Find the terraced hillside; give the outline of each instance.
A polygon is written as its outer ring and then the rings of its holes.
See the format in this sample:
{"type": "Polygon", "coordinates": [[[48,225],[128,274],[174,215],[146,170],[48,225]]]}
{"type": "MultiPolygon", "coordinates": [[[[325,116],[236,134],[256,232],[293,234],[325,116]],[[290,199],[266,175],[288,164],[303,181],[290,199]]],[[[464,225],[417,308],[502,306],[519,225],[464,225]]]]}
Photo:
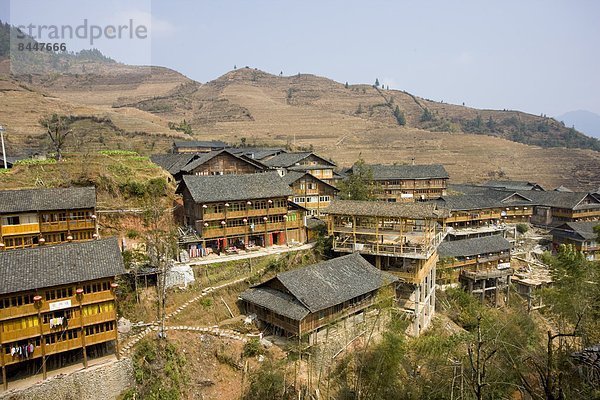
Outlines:
{"type": "Polygon", "coordinates": [[[312,75],[276,76],[254,69],[244,68],[229,72],[215,80],[201,84],[168,69],[87,63],[84,71],[54,76],[0,80],[0,119],[9,129],[8,139],[12,151],[41,142],[44,133],[37,124],[39,117],[50,112],[62,112],[88,117],[88,123],[82,122],[83,146],[91,144],[94,150],[110,147],[136,150],[144,154],[166,150],[173,139],[219,139],[238,144],[243,138],[250,144],[288,145],[295,148],[312,146],[341,165],[349,165],[361,156],[368,162],[407,163],[414,159],[416,163],[440,162],[446,165],[453,181],[477,182],[491,178],[505,178],[535,180],[548,187],[564,185],[573,189],[596,189],[600,184],[600,152],[587,149],[571,149],[516,143],[517,139],[534,143],[545,140],[544,145],[587,143],[578,132],[574,133],[554,120],[513,111],[480,110],[426,100],[401,91],[374,88],[370,85],[347,85],[312,75]],[[168,128],[169,124],[185,120],[193,126],[193,137],[168,128]],[[394,112],[396,108],[404,115],[407,124],[400,126],[394,112]],[[97,126],[92,117],[110,122],[97,126]],[[423,118],[426,109],[430,117],[423,118]]]}

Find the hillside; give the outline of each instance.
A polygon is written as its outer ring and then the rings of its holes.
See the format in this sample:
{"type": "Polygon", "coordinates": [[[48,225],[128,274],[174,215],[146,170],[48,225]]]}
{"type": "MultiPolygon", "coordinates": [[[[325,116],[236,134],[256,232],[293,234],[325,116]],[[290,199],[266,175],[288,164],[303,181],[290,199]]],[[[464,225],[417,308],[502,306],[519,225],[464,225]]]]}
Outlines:
{"type": "Polygon", "coordinates": [[[514,111],[481,110],[426,100],[401,91],[375,88],[371,85],[345,85],[326,78],[305,74],[283,77],[248,68],[237,69],[203,85],[167,68],[129,66],[109,61],[88,60],[70,64],[71,72],[0,78],[0,120],[7,128],[8,152],[21,153],[46,146],[44,132],[36,121],[42,116],[55,111],[81,116],[81,129],[69,143],[70,148],[97,149],[118,148],[137,151],[143,154],[165,151],[175,139],[219,139],[238,144],[244,137],[249,144],[289,145],[295,148],[312,146],[341,165],[349,165],[362,156],[367,162],[406,163],[414,158],[417,163],[440,162],[445,165],[454,181],[476,182],[496,178],[535,180],[549,187],[564,185],[574,189],[596,189],[600,184],[600,152],[591,150],[598,142],[564,126],[555,120],[514,111]],[[193,137],[168,128],[169,122],[178,123],[185,119],[193,126],[193,137]],[[394,114],[396,105],[406,118],[406,126],[400,126],[394,114]],[[557,145],[572,147],[582,146],[588,149],[566,149],[557,145]],[[428,109],[429,118],[422,118],[428,109]]]}

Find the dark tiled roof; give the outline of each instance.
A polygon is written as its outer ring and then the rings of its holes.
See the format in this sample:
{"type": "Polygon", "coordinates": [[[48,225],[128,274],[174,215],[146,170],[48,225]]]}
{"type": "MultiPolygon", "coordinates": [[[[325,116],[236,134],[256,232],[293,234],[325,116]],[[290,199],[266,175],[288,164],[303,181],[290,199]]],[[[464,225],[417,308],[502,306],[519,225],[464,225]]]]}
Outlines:
{"type": "Polygon", "coordinates": [[[554,189],[554,191],[563,192],[573,192],[572,190],[562,185],[554,189]]]}
{"type": "Polygon", "coordinates": [[[569,192],[547,191],[528,191],[526,192],[520,192],[520,194],[531,198],[534,203],[538,205],[575,210],[579,210],[593,208],[600,208],[600,198],[590,193],[582,192],[569,192]],[[585,204],[586,197],[590,202],[592,204],[585,204]]]}
{"type": "Polygon", "coordinates": [[[311,217],[306,219],[306,227],[310,230],[316,229],[317,227],[322,226],[326,226],[326,225],[325,221],[315,217],[311,217]]]}
{"type": "MultiPolygon", "coordinates": [[[[151,156],[150,159],[152,162],[158,165],[173,175],[178,173],[189,163],[201,155],[194,153],[185,153],[175,154],[169,153],[167,154],[156,154],[151,156]]],[[[208,153],[201,153],[204,154],[210,154],[208,153]]]]}
{"type": "Polygon", "coordinates": [[[324,181],[314,176],[309,173],[301,171],[290,170],[283,176],[283,180],[291,186],[294,183],[308,174],[308,177],[313,179],[324,185],[328,186],[335,191],[339,191],[339,189],[324,181]]]}
{"type": "Polygon", "coordinates": [[[500,188],[496,188],[467,185],[450,185],[449,189],[455,191],[465,193],[462,195],[445,196],[435,202],[452,210],[466,210],[499,207],[510,205],[535,206],[534,205],[577,210],[582,209],[596,208],[600,207],[600,198],[592,193],[580,192],[549,191],[533,190],[524,190],[516,191],[500,188]],[[591,204],[585,204],[586,197],[591,204]]]}
{"type": "Polygon", "coordinates": [[[175,141],[174,144],[175,147],[193,147],[214,148],[226,148],[230,146],[226,143],[221,141],[175,141]]]}
{"type": "Polygon", "coordinates": [[[357,253],[337,258],[309,266],[281,273],[276,277],[294,297],[313,313],[344,302],[375,290],[398,280],[395,276],[375,268],[357,253]]]}
{"type": "Polygon", "coordinates": [[[355,253],[302,268],[281,273],[271,280],[241,294],[241,298],[260,305],[275,312],[297,320],[301,319],[310,313],[314,313],[379,289],[398,280],[395,276],[375,268],[359,255],[355,253]],[[287,295],[268,286],[274,280],[279,281],[291,295],[287,295]]]}
{"type": "Polygon", "coordinates": [[[30,211],[69,210],[95,208],[96,204],[96,193],[94,187],[73,187],[69,188],[43,189],[0,190],[0,213],[26,212],[30,211]]]}
{"type": "Polygon", "coordinates": [[[446,210],[439,209],[437,205],[431,202],[425,203],[399,203],[375,201],[334,200],[325,208],[322,211],[329,214],[338,215],[372,216],[389,217],[420,218],[425,219],[430,218],[440,218],[447,214],[446,210]]]}
{"type": "Polygon", "coordinates": [[[242,148],[233,148],[229,149],[232,153],[240,155],[244,155],[252,159],[257,160],[262,160],[268,157],[274,156],[281,153],[286,153],[285,149],[279,148],[270,148],[248,147],[244,147],[242,148]]]}
{"type": "Polygon", "coordinates": [[[292,195],[292,191],[288,184],[281,178],[277,172],[273,171],[272,172],[238,175],[224,175],[208,176],[184,175],[180,189],[181,190],[183,186],[187,187],[196,203],[204,203],[224,201],[230,201],[250,199],[262,199],[276,197],[286,197],[292,195]]]}
{"type": "Polygon", "coordinates": [[[392,165],[374,164],[372,165],[367,165],[372,171],[374,180],[405,179],[447,179],[449,176],[443,165],[436,164],[424,165],[392,165]]]}
{"type": "Polygon", "coordinates": [[[553,233],[557,231],[562,231],[560,232],[569,231],[578,234],[582,239],[587,240],[592,240],[597,238],[598,234],[594,232],[594,227],[600,226],[600,221],[582,221],[580,222],[568,222],[561,225],[553,229],[553,233]]]}
{"type": "Polygon", "coordinates": [[[300,321],[309,314],[309,310],[305,307],[297,300],[293,296],[271,288],[265,287],[258,288],[251,288],[240,294],[240,298],[248,302],[253,303],[267,309],[271,310],[276,313],[296,321],[300,321]]]}
{"type": "Polygon", "coordinates": [[[511,190],[545,190],[540,185],[534,182],[523,181],[507,180],[490,180],[481,186],[500,188],[511,190]]]}
{"type": "Polygon", "coordinates": [[[292,185],[294,183],[299,179],[303,177],[308,174],[306,172],[296,171],[288,171],[282,178],[288,185],[292,185]]]}
{"type": "Polygon", "coordinates": [[[261,168],[261,166],[258,162],[254,162],[246,159],[234,154],[228,150],[220,150],[216,151],[213,151],[199,155],[198,158],[192,161],[181,169],[185,172],[190,172],[196,168],[202,165],[217,156],[225,153],[246,163],[248,163],[261,168]]]}
{"type": "Polygon", "coordinates": [[[282,153],[275,156],[263,162],[270,167],[291,167],[295,165],[301,161],[311,156],[311,155],[318,158],[323,162],[322,164],[326,165],[335,166],[335,164],[311,152],[295,152],[291,153],[282,153]]]}
{"type": "Polygon", "coordinates": [[[447,196],[432,201],[441,206],[453,211],[476,210],[480,209],[504,207],[509,206],[532,206],[536,204],[528,197],[530,193],[521,194],[514,192],[502,191],[491,189],[485,190],[475,194],[470,194],[447,196]]]}
{"type": "Polygon", "coordinates": [[[0,294],[5,294],[50,287],[87,281],[119,275],[125,273],[123,262],[116,237],[98,240],[75,243],[69,243],[52,246],[43,246],[27,249],[0,251],[0,294]]]}
{"type": "Polygon", "coordinates": [[[503,251],[506,252],[510,251],[511,247],[511,243],[500,235],[494,235],[485,237],[443,242],[438,246],[438,253],[440,258],[447,257],[473,256],[481,254],[494,253],[503,251]]]}

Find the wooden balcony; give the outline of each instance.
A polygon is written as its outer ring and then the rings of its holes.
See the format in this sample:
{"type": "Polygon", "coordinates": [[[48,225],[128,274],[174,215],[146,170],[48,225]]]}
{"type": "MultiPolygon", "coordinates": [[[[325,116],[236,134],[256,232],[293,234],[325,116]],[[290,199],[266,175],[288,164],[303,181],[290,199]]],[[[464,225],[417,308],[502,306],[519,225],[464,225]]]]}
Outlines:
{"type": "Polygon", "coordinates": [[[73,220],[65,221],[49,222],[41,223],[40,226],[42,232],[58,232],[70,230],[91,229],[95,229],[95,225],[94,221],[90,219],[91,220],[73,220]]]}
{"type": "Polygon", "coordinates": [[[559,216],[565,216],[575,218],[600,218],[600,209],[595,209],[597,210],[575,211],[574,211],[566,213],[553,213],[554,215],[559,216]]]}
{"type": "MultiPolygon", "coordinates": [[[[267,223],[265,229],[265,224],[254,224],[254,229],[251,229],[250,225],[246,225],[233,227],[225,227],[203,228],[200,236],[204,239],[209,239],[248,235],[257,235],[264,234],[266,228],[266,232],[286,231],[286,222],[278,222],[276,223],[267,223]]],[[[302,226],[303,222],[300,220],[298,221],[293,221],[287,222],[287,229],[297,228],[302,226]]]]}
{"type": "MultiPolygon", "coordinates": [[[[82,342],[81,337],[72,339],[58,342],[50,344],[45,344],[45,350],[46,356],[82,347],[82,342]]],[[[86,344],[87,346],[87,339],[86,344]]]]}
{"type": "Polygon", "coordinates": [[[445,220],[446,223],[462,222],[466,222],[482,220],[497,219],[501,219],[502,216],[500,212],[495,212],[491,213],[481,213],[466,215],[455,215],[450,217],[445,220]]]}
{"type": "Polygon", "coordinates": [[[99,323],[111,321],[115,321],[116,319],[116,315],[114,310],[113,310],[109,312],[104,312],[93,315],[83,316],[83,322],[84,326],[97,324],[99,323]]]}
{"type": "Polygon", "coordinates": [[[110,341],[115,340],[116,334],[115,329],[112,330],[103,332],[96,334],[90,335],[86,335],[85,342],[86,342],[86,346],[90,346],[91,345],[110,341]]]}
{"type": "Polygon", "coordinates": [[[263,217],[267,215],[287,214],[287,207],[275,207],[273,208],[269,208],[268,212],[266,208],[264,208],[254,210],[253,209],[247,210],[231,211],[215,213],[204,212],[202,216],[204,221],[226,220],[225,219],[226,214],[228,219],[238,218],[253,217],[263,217]]]}
{"type": "MultiPolygon", "coordinates": [[[[28,304],[16,307],[11,307],[0,309],[0,320],[4,320],[18,318],[22,316],[37,315],[38,310],[34,304],[28,304]]],[[[82,305],[114,300],[114,296],[113,292],[109,290],[110,291],[104,291],[93,293],[83,294],[81,299],[82,301],[82,305]]],[[[77,307],[79,304],[79,300],[76,295],[70,297],[46,301],[48,300],[42,299],[40,306],[40,312],[43,313],[50,312],[49,303],[68,300],[71,302],[71,306],[64,309],[77,307]]]]}
{"type": "Polygon", "coordinates": [[[18,235],[29,234],[35,234],[40,233],[40,227],[38,223],[31,223],[33,224],[10,225],[6,225],[2,226],[2,236],[18,235]]]}
{"type": "Polygon", "coordinates": [[[426,275],[428,275],[433,267],[436,263],[438,258],[437,256],[430,258],[421,265],[409,266],[399,268],[393,267],[389,268],[387,271],[407,282],[418,284],[422,282],[426,275]]]}
{"type": "Polygon", "coordinates": [[[24,361],[42,357],[42,349],[41,345],[39,346],[34,346],[34,351],[27,359],[16,356],[11,356],[11,354],[4,354],[4,350],[0,355],[3,359],[4,365],[10,365],[17,364],[24,361]]]}
{"type": "Polygon", "coordinates": [[[93,303],[97,303],[102,302],[113,300],[115,299],[114,293],[110,290],[106,291],[99,291],[101,292],[82,294],[82,304],[85,305],[93,303]]]}
{"type": "MultiPolygon", "coordinates": [[[[343,252],[357,252],[365,254],[369,254],[396,257],[402,257],[422,259],[428,259],[435,251],[447,232],[439,232],[428,237],[421,232],[413,232],[406,234],[405,238],[409,240],[407,243],[381,243],[370,240],[357,240],[354,244],[354,239],[351,233],[347,232],[349,228],[342,228],[336,227],[333,231],[334,238],[333,243],[333,250],[343,252]]],[[[373,232],[368,232],[363,229],[357,228],[356,235],[367,234],[371,235],[373,232]]],[[[382,230],[377,234],[381,236],[390,233],[382,230]]]]}

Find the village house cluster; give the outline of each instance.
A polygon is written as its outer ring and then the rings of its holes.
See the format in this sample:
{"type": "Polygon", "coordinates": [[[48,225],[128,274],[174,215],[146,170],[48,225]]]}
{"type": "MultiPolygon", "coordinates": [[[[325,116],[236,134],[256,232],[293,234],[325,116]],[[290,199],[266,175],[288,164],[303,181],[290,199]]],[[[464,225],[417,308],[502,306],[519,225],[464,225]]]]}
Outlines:
{"type": "MultiPolygon", "coordinates": [[[[593,228],[600,222],[600,193],[574,192],[562,187],[550,191],[533,182],[493,181],[477,185],[451,183],[449,174],[442,165],[364,165],[371,171],[376,201],[343,200],[339,195],[339,182],[358,172],[356,166],[343,170],[332,161],[311,151],[294,152],[281,148],[231,147],[220,141],[203,142],[175,142],[171,153],[151,155],[151,160],[169,173],[177,184],[180,206],[174,213],[180,226],[179,245],[187,261],[243,252],[252,252],[275,246],[297,246],[324,235],[331,238],[333,251],[341,256],[300,269],[284,272],[239,294],[242,308],[276,333],[291,337],[306,337],[309,343],[318,343],[320,330],[330,323],[362,314],[386,293],[411,320],[410,334],[418,335],[429,326],[435,312],[436,288],[442,285],[459,285],[483,300],[497,305],[506,297],[515,270],[510,262],[517,238],[515,226],[524,222],[550,231],[555,249],[562,244],[572,244],[590,260],[600,260],[600,248],[593,228]]],[[[0,358],[4,385],[19,370],[39,371],[79,356],[85,365],[88,358],[117,349],[115,277],[125,273],[118,242],[116,238],[99,238],[95,188],[0,190],[0,268],[5,278],[0,289],[0,358]]]]}
{"type": "Polygon", "coordinates": [[[4,389],[13,377],[41,373],[45,379],[47,370],[80,360],[87,368],[88,358],[115,352],[118,345],[115,282],[116,277],[125,273],[122,256],[116,238],[99,239],[96,212],[96,192],[94,187],[74,188],[59,189],[0,190],[0,268],[2,279],[0,287],[0,361],[4,389]]]}

